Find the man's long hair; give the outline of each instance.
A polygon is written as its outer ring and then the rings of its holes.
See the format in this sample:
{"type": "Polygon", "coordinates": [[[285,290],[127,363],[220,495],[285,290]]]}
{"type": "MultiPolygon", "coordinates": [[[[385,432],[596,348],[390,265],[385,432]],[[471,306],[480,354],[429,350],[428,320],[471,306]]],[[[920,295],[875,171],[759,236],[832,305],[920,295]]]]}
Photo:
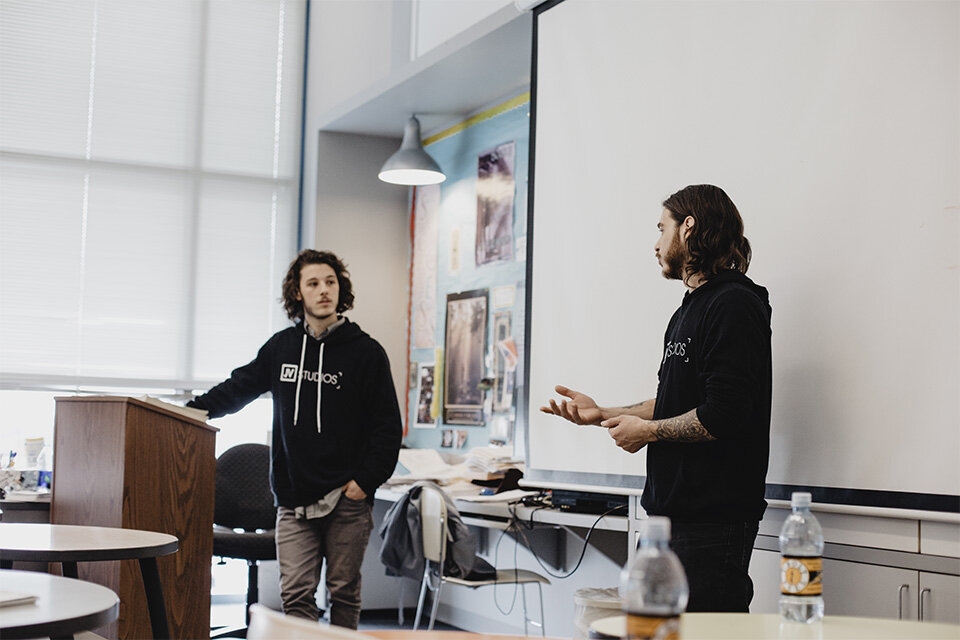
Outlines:
{"type": "Polygon", "coordinates": [[[708,280],[722,270],[733,269],[746,274],[751,258],[751,245],[743,233],[743,221],[735,204],[721,188],[711,185],[692,185],[679,190],[664,201],[663,205],[680,226],[689,215],[696,221],[685,243],[687,259],[684,269],[686,278],[699,273],[708,280]]]}
{"type": "Polygon", "coordinates": [[[344,263],[332,252],[307,249],[301,251],[291,263],[282,284],[282,303],[289,318],[295,321],[303,318],[303,306],[302,301],[297,299],[302,268],[309,264],[328,264],[334,271],[339,283],[339,297],[335,313],[341,313],[352,308],[355,298],[349,274],[344,263]]]}

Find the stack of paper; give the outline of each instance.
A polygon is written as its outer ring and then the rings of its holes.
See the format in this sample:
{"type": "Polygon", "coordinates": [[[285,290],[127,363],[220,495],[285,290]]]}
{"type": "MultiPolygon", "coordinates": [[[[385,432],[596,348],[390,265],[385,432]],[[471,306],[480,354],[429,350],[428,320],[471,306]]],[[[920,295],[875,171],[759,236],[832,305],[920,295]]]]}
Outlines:
{"type": "Polygon", "coordinates": [[[508,469],[515,468],[523,470],[523,461],[515,458],[511,449],[504,446],[490,446],[488,447],[478,447],[471,450],[466,456],[466,464],[471,471],[495,477],[503,476],[508,469]]]}
{"type": "Polygon", "coordinates": [[[521,466],[516,460],[512,460],[506,448],[490,447],[481,447],[470,450],[463,462],[449,465],[435,449],[401,449],[399,453],[399,463],[410,473],[404,474],[396,474],[385,483],[388,486],[410,484],[423,480],[429,480],[447,486],[470,481],[474,479],[487,480],[502,477],[508,468],[521,466]]]}
{"type": "Polygon", "coordinates": [[[13,606],[32,603],[37,600],[37,596],[32,594],[23,593],[4,590],[0,590],[0,607],[13,606]]]}

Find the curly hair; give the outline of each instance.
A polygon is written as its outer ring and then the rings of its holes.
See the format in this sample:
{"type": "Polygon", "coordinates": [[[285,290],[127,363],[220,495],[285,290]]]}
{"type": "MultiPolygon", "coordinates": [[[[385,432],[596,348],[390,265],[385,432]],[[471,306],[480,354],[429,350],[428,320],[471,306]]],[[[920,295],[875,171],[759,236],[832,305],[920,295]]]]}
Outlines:
{"type": "Polygon", "coordinates": [[[336,312],[341,313],[352,308],[355,298],[351,281],[345,263],[332,252],[306,249],[301,251],[291,263],[282,284],[282,296],[281,301],[289,318],[295,321],[303,318],[303,306],[302,301],[297,299],[299,291],[301,271],[304,266],[310,264],[325,264],[330,266],[334,271],[337,277],[339,286],[339,298],[337,303],[336,312]]]}
{"type": "Polygon", "coordinates": [[[708,280],[722,270],[733,269],[746,274],[751,258],[751,246],[743,232],[743,221],[735,204],[721,188],[711,185],[690,185],[669,196],[662,204],[670,213],[679,226],[688,216],[694,218],[694,224],[685,242],[688,259],[684,268],[687,278],[698,273],[708,280]]]}

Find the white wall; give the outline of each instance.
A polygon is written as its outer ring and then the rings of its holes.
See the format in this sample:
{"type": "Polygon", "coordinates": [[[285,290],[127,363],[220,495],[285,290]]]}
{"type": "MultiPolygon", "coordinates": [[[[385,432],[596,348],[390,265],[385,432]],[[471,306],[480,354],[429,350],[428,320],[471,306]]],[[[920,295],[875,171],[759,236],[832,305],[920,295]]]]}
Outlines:
{"type": "Polygon", "coordinates": [[[406,188],[382,182],[376,177],[384,160],[399,147],[397,139],[320,131],[315,152],[318,160],[316,209],[316,230],[313,247],[334,251],[347,263],[356,296],[355,307],[347,315],[380,343],[388,354],[402,410],[406,387],[406,337],[410,255],[408,193],[406,188]]]}

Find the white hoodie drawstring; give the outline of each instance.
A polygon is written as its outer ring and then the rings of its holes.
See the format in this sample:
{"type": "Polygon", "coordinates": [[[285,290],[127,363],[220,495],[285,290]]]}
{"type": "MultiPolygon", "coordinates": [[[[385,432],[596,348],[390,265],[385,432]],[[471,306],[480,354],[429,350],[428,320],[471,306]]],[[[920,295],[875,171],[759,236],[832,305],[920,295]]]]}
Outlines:
{"type": "Polygon", "coordinates": [[[316,415],[317,429],[319,434],[321,431],[321,409],[322,387],[323,383],[322,374],[324,347],[324,342],[321,342],[319,351],[318,374],[317,392],[316,415]]]}
{"type": "Polygon", "coordinates": [[[297,382],[295,399],[294,421],[293,423],[296,427],[298,420],[299,406],[301,385],[303,368],[305,353],[307,336],[304,333],[302,344],[299,366],[297,372],[297,382]]]}

